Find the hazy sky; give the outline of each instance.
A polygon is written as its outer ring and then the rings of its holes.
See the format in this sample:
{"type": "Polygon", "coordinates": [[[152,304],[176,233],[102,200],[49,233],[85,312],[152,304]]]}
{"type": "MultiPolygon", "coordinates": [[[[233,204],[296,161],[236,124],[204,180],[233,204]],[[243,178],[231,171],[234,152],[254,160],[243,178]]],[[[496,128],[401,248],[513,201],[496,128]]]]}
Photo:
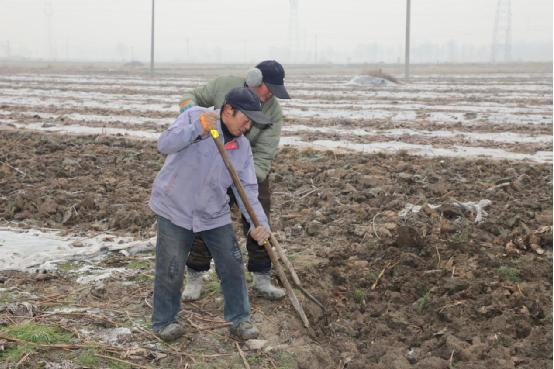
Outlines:
{"type": "MultiPolygon", "coordinates": [[[[298,0],[297,22],[291,22],[291,0],[156,0],[156,59],[161,61],[230,62],[253,63],[261,59],[273,58],[285,61],[310,62],[316,61],[351,62],[402,61],[404,56],[406,0],[344,0],[338,1],[298,0]]],[[[0,0],[0,56],[84,60],[148,61],[150,56],[150,34],[151,0],[0,0]]],[[[490,58],[494,24],[498,0],[412,0],[412,60],[433,61],[472,61],[490,58]]],[[[552,60],[553,10],[552,0],[503,0],[511,5],[511,40],[513,60],[552,60]]],[[[506,29],[505,23],[499,28],[503,36],[506,29]]]]}

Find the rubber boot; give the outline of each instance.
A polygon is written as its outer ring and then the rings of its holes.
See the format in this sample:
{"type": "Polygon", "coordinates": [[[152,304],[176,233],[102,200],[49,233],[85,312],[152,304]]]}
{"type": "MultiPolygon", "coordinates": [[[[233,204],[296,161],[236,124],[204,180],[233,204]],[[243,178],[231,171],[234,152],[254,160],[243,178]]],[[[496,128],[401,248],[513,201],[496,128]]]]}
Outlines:
{"type": "Polygon", "coordinates": [[[189,268],[187,268],[187,273],[186,284],[184,290],[182,294],[182,301],[193,301],[199,299],[202,291],[203,285],[203,272],[196,271],[189,268]]]}
{"type": "Polygon", "coordinates": [[[257,295],[264,298],[271,300],[278,300],[283,298],[286,294],[284,289],[279,288],[275,286],[271,283],[271,277],[269,273],[260,273],[252,272],[253,280],[253,288],[257,295]]]}

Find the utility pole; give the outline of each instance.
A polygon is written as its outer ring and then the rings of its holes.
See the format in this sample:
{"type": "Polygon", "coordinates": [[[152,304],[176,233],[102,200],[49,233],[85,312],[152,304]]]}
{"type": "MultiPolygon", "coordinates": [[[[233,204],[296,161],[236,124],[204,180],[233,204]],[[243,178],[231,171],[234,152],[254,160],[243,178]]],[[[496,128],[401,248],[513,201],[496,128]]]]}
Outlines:
{"type": "Polygon", "coordinates": [[[299,29],[298,6],[298,0],[289,0],[289,27],[288,31],[289,45],[289,63],[298,62],[299,44],[300,44],[299,37],[299,29]]]}
{"type": "Polygon", "coordinates": [[[405,51],[405,78],[409,80],[409,75],[410,53],[410,0],[407,0],[406,5],[406,30],[405,51]]]}
{"type": "Polygon", "coordinates": [[[47,0],[45,3],[44,13],[46,17],[47,25],[48,50],[48,60],[52,61],[56,59],[53,41],[53,29],[52,25],[53,9],[51,0],[47,0]]]}
{"type": "Polygon", "coordinates": [[[501,51],[504,51],[504,62],[508,62],[511,61],[511,7],[510,0],[498,0],[494,25],[491,52],[491,63],[495,64],[501,51]]]}
{"type": "Polygon", "coordinates": [[[155,4],[155,0],[152,0],[152,11],[151,30],[151,48],[150,67],[150,73],[153,73],[154,69],[154,21],[155,17],[154,16],[155,4]]]}

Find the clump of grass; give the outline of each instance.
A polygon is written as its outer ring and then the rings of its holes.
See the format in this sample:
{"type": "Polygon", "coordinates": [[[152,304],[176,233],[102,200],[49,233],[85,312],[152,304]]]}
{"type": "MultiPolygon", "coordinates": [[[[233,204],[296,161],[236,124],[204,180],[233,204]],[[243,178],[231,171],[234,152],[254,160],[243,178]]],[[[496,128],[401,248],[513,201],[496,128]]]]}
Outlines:
{"type": "Polygon", "coordinates": [[[256,355],[251,355],[247,356],[247,362],[251,365],[255,367],[261,367],[265,360],[263,356],[254,354],[256,355]]]}
{"type": "Polygon", "coordinates": [[[8,291],[2,291],[2,293],[0,293],[0,303],[4,303],[13,302],[15,298],[13,293],[12,293],[8,291]]]}
{"type": "Polygon", "coordinates": [[[2,332],[9,336],[25,341],[38,344],[44,344],[67,343],[71,339],[71,334],[63,331],[59,327],[45,325],[41,325],[30,322],[9,326],[3,329],[2,332]]]}
{"type": "Polygon", "coordinates": [[[382,78],[391,82],[395,83],[399,83],[398,79],[397,79],[393,76],[387,73],[383,72],[381,68],[377,68],[379,69],[368,69],[362,72],[362,74],[369,75],[369,76],[382,78]]]}
{"type": "Polygon", "coordinates": [[[353,291],[353,296],[354,300],[358,303],[364,303],[367,297],[367,293],[366,290],[358,288],[353,291]]]}
{"type": "Polygon", "coordinates": [[[4,359],[9,363],[17,363],[24,355],[29,354],[34,352],[34,348],[30,345],[26,345],[22,344],[24,345],[19,345],[15,347],[10,348],[3,352],[0,352],[0,358],[4,359]]]}
{"type": "Polygon", "coordinates": [[[68,343],[71,337],[71,334],[63,331],[57,327],[53,326],[35,324],[35,323],[28,322],[26,323],[9,326],[1,330],[0,332],[8,336],[25,341],[25,343],[18,343],[18,345],[3,352],[0,352],[0,357],[6,358],[8,362],[18,362],[24,355],[35,352],[35,344],[49,344],[68,343]]]}
{"type": "Polygon", "coordinates": [[[448,242],[453,246],[460,246],[467,245],[469,242],[471,234],[471,228],[468,224],[464,222],[463,227],[452,235],[449,239],[448,242]]]}
{"type": "Polygon", "coordinates": [[[275,353],[274,358],[277,369],[296,369],[298,366],[297,362],[293,355],[287,352],[283,351],[278,351],[280,352],[275,353]]]}
{"type": "Polygon", "coordinates": [[[150,263],[148,260],[136,259],[131,261],[127,264],[128,269],[129,268],[132,269],[151,269],[150,263]]]}
{"type": "Polygon", "coordinates": [[[59,263],[57,265],[57,269],[62,272],[67,272],[78,269],[80,265],[80,263],[73,261],[69,261],[65,262],[59,263]]]}
{"type": "Polygon", "coordinates": [[[420,313],[425,310],[428,306],[430,300],[431,294],[431,290],[430,290],[426,292],[425,295],[420,298],[417,303],[417,309],[420,313]]]}
{"type": "Polygon", "coordinates": [[[99,360],[97,356],[95,356],[95,351],[91,349],[89,349],[80,353],[80,354],[77,358],[77,362],[81,365],[87,367],[94,367],[98,365],[99,364],[99,360]]]}
{"type": "Polygon", "coordinates": [[[500,277],[507,281],[514,283],[518,283],[521,282],[521,278],[519,274],[519,270],[515,268],[506,266],[502,266],[498,268],[497,273],[500,277]]]}

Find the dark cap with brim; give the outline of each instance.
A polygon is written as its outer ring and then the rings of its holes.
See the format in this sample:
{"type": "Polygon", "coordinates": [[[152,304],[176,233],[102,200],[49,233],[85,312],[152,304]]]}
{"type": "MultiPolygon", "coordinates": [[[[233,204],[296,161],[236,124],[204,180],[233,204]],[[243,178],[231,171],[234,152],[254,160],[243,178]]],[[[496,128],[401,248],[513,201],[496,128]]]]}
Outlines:
{"type": "Polygon", "coordinates": [[[284,85],[278,85],[265,82],[265,84],[274,96],[275,96],[280,99],[290,99],[290,97],[284,85]]]}
{"type": "Polygon", "coordinates": [[[245,110],[240,108],[236,108],[240,111],[246,115],[249,119],[258,124],[271,124],[271,120],[263,113],[260,111],[253,111],[245,110]]]}
{"type": "Polygon", "coordinates": [[[262,112],[261,102],[256,94],[248,88],[244,87],[237,87],[230,90],[226,95],[224,104],[228,104],[235,109],[240,111],[248,117],[249,119],[258,124],[272,124],[271,120],[262,112]]]}
{"type": "Polygon", "coordinates": [[[274,96],[280,99],[291,99],[286,89],[284,84],[285,72],[283,66],[275,60],[266,60],[259,63],[256,67],[258,69],[262,72],[263,82],[268,88],[274,96]]]}

